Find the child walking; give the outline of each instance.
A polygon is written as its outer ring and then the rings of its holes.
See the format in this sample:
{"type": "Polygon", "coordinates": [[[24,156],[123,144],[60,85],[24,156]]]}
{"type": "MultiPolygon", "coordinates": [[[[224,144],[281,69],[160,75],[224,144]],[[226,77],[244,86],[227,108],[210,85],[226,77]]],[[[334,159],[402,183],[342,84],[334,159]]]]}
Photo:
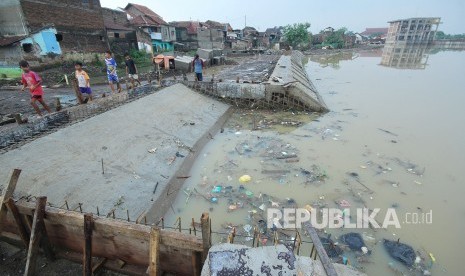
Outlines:
{"type": "Polygon", "coordinates": [[[117,85],[118,93],[121,92],[121,88],[117,74],[117,69],[116,71],[117,66],[116,62],[114,58],[112,58],[112,54],[111,51],[106,51],[105,54],[105,61],[107,68],[107,75],[110,87],[113,93],[115,93],[115,89],[114,84],[116,84],[117,85]]]}
{"type": "Polygon", "coordinates": [[[76,72],[75,73],[76,78],[78,82],[79,89],[81,94],[85,98],[84,102],[87,103],[88,100],[92,101],[93,100],[92,93],[90,86],[90,79],[88,75],[82,68],[83,64],[80,62],[76,62],[75,65],[76,72]]]}
{"type": "Polygon", "coordinates": [[[125,54],[126,74],[130,80],[133,88],[135,87],[135,82],[137,81],[140,86],[141,84],[140,80],[139,82],[138,71],[134,61],[130,55],[129,53],[125,53],[125,54]]]}
{"type": "Polygon", "coordinates": [[[23,60],[18,63],[23,72],[22,77],[22,82],[23,86],[21,91],[24,91],[28,87],[30,91],[31,95],[31,99],[30,103],[35,110],[39,117],[42,117],[42,114],[36,102],[38,101],[44,108],[48,113],[52,113],[50,109],[43,99],[43,94],[44,94],[43,90],[41,86],[42,80],[38,74],[30,70],[28,62],[23,60]]]}

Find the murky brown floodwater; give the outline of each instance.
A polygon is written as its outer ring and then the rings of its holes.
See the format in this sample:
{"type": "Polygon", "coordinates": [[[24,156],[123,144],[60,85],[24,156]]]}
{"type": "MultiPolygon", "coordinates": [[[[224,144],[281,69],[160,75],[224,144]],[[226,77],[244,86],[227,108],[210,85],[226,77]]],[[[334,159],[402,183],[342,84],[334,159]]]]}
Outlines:
{"type": "MultiPolygon", "coordinates": [[[[410,245],[424,258],[423,264],[430,264],[429,252],[437,259],[430,270],[433,275],[464,275],[461,263],[465,241],[462,235],[465,229],[464,179],[465,149],[465,107],[465,77],[465,52],[441,52],[429,56],[425,69],[411,70],[380,66],[381,56],[363,57],[367,54],[356,54],[342,61],[324,60],[323,65],[310,60],[306,70],[332,111],[316,120],[314,115],[285,113],[272,114],[267,112],[256,114],[256,125],[262,118],[275,118],[277,122],[285,121],[287,125],[273,125],[270,129],[252,131],[252,117],[250,111],[236,112],[223,133],[217,134],[207,146],[191,171],[191,177],[166,216],[166,226],[173,225],[177,217],[182,217],[183,228],[188,228],[187,222],[194,218],[198,221],[202,212],[209,211],[215,231],[226,232],[225,223],[231,223],[243,232],[243,225],[252,224],[249,218],[250,211],[258,209],[246,204],[242,207],[237,197],[228,202],[228,197],[218,196],[218,203],[211,203],[201,196],[186,196],[194,190],[207,195],[215,185],[231,186],[235,190],[239,190],[239,176],[249,174],[253,179],[243,187],[255,195],[268,194],[275,200],[293,198],[299,207],[307,205],[337,207],[335,202],[346,199],[352,207],[387,208],[395,206],[401,222],[401,229],[341,229],[328,229],[334,239],[347,232],[364,233],[364,237],[374,237],[376,242],[369,238],[365,241],[372,254],[361,258],[348,250],[343,253],[353,265],[363,270],[369,275],[395,275],[394,269],[402,270],[406,275],[419,275],[419,272],[408,272],[405,266],[389,257],[381,242],[383,238],[401,241],[410,245]],[[433,224],[403,224],[405,212],[423,213],[432,210],[433,224]],[[299,162],[287,163],[285,159],[272,159],[273,153],[298,154],[299,162]],[[313,169],[324,181],[310,182],[306,172],[313,169]],[[359,174],[358,180],[375,192],[371,193],[351,176],[350,172],[359,174]],[[287,170],[276,175],[268,172],[276,169],[287,170]],[[304,122],[298,127],[292,126],[293,122],[304,122]]],[[[215,235],[215,240],[224,242],[225,236],[215,235]]],[[[304,244],[302,252],[308,252],[309,244],[304,244]]],[[[249,239],[238,239],[250,245],[249,239]]]]}

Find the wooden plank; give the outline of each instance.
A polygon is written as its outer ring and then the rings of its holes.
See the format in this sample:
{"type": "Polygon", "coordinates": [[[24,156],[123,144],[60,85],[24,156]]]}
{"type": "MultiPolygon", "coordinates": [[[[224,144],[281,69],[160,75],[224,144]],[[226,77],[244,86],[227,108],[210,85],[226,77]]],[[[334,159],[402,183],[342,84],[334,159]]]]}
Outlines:
{"type": "Polygon", "coordinates": [[[149,275],[152,276],[157,276],[161,275],[159,267],[160,260],[159,262],[160,241],[160,230],[157,228],[153,227],[151,230],[150,237],[150,256],[149,275]]]}
{"type": "Polygon", "coordinates": [[[98,273],[103,267],[107,260],[107,258],[103,258],[97,262],[92,268],[92,275],[94,275],[98,273]]]}
{"type": "Polygon", "coordinates": [[[310,236],[312,240],[315,247],[316,251],[325,270],[327,276],[337,276],[337,273],[331,260],[328,256],[326,252],[316,231],[309,222],[306,222],[302,224],[304,228],[310,236]]]}
{"type": "Polygon", "coordinates": [[[25,246],[25,248],[28,248],[30,240],[29,237],[27,229],[22,220],[17,207],[16,206],[14,200],[10,197],[5,203],[5,204],[15,220],[19,235],[25,246]]]}
{"type": "Polygon", "coordinates": [[[204,263],[208,255],[208,252],[211,246],[211,225],[209,215],[209,213],[203,213],[200,220],[201,220],[202,241],[203,248],[202,263],[204,263]]]}
{"type": "MultiPolygon", "coordinates": [[[[126,265],[145,266],[145,271],[149,265],[150,232],[151,227],[146,225],[131,223],[126,221],[100,217],[94,217],[92,252],[93,257],[104,258],[111,260],[121,259],[127,263],[126,265]]],[[[202,241],[197,237],[173,231],[160,229],[160,270],[185,275],[192,275],[192,251],[203,252],[202,241]]],[[[65,248],[70,251],[82,253],[84,245],[83,232],[83,214],[75,211],[69,211],[47,206],[46,211],[46,217],[44,221],[51,244],[58,248],[65,248]]],[[[34,203],[23,200],[19,200],[16,204],[21,216],[33,214],[35,207],[34,203]]],[[[5,234],[16,233],[18,232],[12,217],[7,217],[5,234]]],[[[82,264],[82,257],[78,262],[82,264]]]]}
{"type": "Polygon", "coordinates": [[[86,213],[84,216],[84,240],[85,238],[83,253],[84,251],[83,258],[83,275],[86,276],[92,276],[92,243],[93,221],[93,215],[90,213],[86,213]]]}
{"type": "Polygon", "coordinates": [[[3,197],[0,198],[0,235],[3,231],[3,222],[6,216],[7,210],[6,206],[4,206],[4,203],[11,197],[12,197],[18,181],[21,171],[20,169],[14,169],[11,175],[9,182],[6,186],[3,193],[3,197]]]}
{"type": "Polygon", "coordinates": [[[193,251],[192,254],[192,259],[193,275],[196,276],[200,276],[201,274],[202,266],[201,261],[202,263],[202,256],[201,252],[197,252],[193,251]]]}
{"type": "Polygon", "coordinates": [[[45,210],[47,198],[45,197],[38,197],[36,203],[36,207],[33,220],[32,229],[28,251],[25,271],[24,275],[35,275],[36,263],[41,237],[43,233],[43,228],[42,230],[43,223],[41,223],[45,214],[45,210]]]}

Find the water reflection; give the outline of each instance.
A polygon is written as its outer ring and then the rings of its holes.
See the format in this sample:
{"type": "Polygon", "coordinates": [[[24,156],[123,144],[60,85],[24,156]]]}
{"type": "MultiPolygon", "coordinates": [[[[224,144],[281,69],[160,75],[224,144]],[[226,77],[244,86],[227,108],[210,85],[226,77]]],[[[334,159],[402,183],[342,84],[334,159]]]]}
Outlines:
{"type": "Polygon", "coordinates": [[[400,69],[425,69],[427,65],[429,54],[429,50],[431,47],[427,44],[415,44],[395,43],[393,44],[386,44],[383,49],[381,61],[380,65],[400,69]]]}
{"type": "Polygon", "coordinates": [[[328,66],[332,68],[337,69],[340,67],[339,62],[341,61],[348,60],[352,60],[358,57],[358,53],[352,52],[353,51],[349,52],[342,52],[332,53],[324,55],[319,55],[309,56],[311,61],[319,63],[321,67],[328,67],[328,66]]]}

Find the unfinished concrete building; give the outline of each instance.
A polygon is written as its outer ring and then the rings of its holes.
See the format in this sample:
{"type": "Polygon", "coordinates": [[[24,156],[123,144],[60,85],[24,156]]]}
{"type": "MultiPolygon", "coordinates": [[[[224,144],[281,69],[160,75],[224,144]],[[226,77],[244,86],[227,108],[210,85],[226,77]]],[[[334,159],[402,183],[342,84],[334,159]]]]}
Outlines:
{"type": "Polygon", "coordinates": [[[437,17],[426,17],[424,18],[412,18],[390,21],[390,25],[387,36],[386,40],[386,44],[391,43],[417,43],[430,44],[434,39],[441,18],[437,17]]]}
{"type": "Polygon", "coordinates": [[[390,25],[387,36],[380,65],[390,67],[401,69],[425,69],[427,64],[428,56],[425,52],[426,52],[428,46],[432,44],[440,21],[440,17],[433,17],[429,18],[412,18],[401,20],[389,21],[390,25]]]}

